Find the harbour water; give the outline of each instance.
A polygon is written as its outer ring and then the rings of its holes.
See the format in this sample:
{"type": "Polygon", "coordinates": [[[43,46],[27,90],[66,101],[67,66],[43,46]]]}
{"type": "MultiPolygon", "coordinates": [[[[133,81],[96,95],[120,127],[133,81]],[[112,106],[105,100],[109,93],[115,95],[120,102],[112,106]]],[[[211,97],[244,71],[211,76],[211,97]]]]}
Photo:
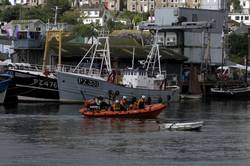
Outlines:
{"type": "Polygon", "coordinates": [[[200,132],[180,131],[164,131],[159,129],[155,119],[147,119],[143,120],[135,119],[127,119],[101,118],[95,119],[82,117],[79,113],[80,105],[64,105],[45,103],[36,104],[28,103],[23,103],[16,106],[0,106],[0,165],[7,166],[83,166],[106,166],[117,165],[121,166],[134,165],[142,166],[182,165],[249,165],[250,161],[250,101],[209,101],[203,102],[199,101],[188,101],[172,104],[165,110],[160,115],[158,119],[162,122],[174,122],[203,120],[205,124],[200,132]]]}

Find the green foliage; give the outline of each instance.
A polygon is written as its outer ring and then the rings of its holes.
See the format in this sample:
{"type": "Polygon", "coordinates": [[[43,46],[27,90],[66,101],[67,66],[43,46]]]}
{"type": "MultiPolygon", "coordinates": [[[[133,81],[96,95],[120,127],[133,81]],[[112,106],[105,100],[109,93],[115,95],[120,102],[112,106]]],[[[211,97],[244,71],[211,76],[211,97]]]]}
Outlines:
{"type": "Polygon", "coordinates": [[[26,10],[22,9],[24,14],[23,13],[22,19],[39,19],[43,21],[43,22],[47,22],[48,20],[49,19],[54,16],[52,14],[47,8],[36,7],[34,7],[27,10],[26,8],[26,10]]]}
{"type": "Polygon", "coordinates": [[[110,19],[110,20],[107,21],[107,27],[110,32],[114,31],[112,30],[117,30],[128,29],[128,26],[123,24],[124,23],[119,22],[115,22],[110,19]]]}
{"type": "Polygon", "coordinates": [[[45,10],[49,12],[46,14],[50,15],[50,18],[53,18],[55,13],[55,11],[54,11],[56,6],[60,9],[57,11],[58,15],[58,21],[62,21],[61,20],[63,13],[69,10],[70,10],[71,6],[70,7],[70,2],[67,0],[47,0],[47,4],[44,7],[45,10]]]}
{"type": "Polygon", "coordinates": [[[77,18],[78,19],[80,15],[79,11],[75,10],[68,10],[70,11],[65,11],[63,14],[62,19],[61,17],[62,22],[66,22],[70,24],[77,24],[78,22],[77,18]]]}
{"type": "Polygon", "coordinates": [[[12,4],[8,1],[10,0],[1,0],[0,3],[0,5],[10,5],[12,4]]]}
{"type": "Polygon", "coordinates": [[[20,16],[21,6],[17,5],[15,6],[9,7],[4,9],[1,13],[0,17],[1,21],[5,21],[8,22],[12,20],[16,20],[19,19],[20,16]]]}
{"type": "Polygon", "coordinates": [[[233,10],[236,11],[241,11],[240,0],[229,0],[228,2],[228,6],[232,5],[233,6],[233,10]]]}
{"type": "Polygon", "coordinates": [[[54,6],[57,6],[61,9],[57,12],[60,14],[61,14],[70,9],[71,7],[70,2],[67,0],[47,0],[47,3],[45,7],[51,9],[56,7],[54,6]]]}
{"type": "Polygon", "coordinates": [[[243,34],[237,34],[233,33],[228,36],[228,52],[230,59],[231,59],[236,62],[242,62],[244,58],[245,58],[248,53],[248,37],[247,33],[243,34]]]}
{"type": "Polygon", "coordinates": [[[129,25],[130,25],[130,27],[131,29],[133,25],[137,25],[140,22],[147,19],[148,14],[145,13],[141,14],[143,13],[134,12],[126,11],[124,12],[120,12],[118,16],[117,17],[121,19],[127,20],[129,25]]]}
{"type": "Polygon", "coordinates": [[[78,24],[74,26],[73,31],[73,35],[75,36],[88,37],[97,36],[97,32],[96,32],[94,27],[93,26],[89,24],[87,25],[82,24],[78,24]]]}

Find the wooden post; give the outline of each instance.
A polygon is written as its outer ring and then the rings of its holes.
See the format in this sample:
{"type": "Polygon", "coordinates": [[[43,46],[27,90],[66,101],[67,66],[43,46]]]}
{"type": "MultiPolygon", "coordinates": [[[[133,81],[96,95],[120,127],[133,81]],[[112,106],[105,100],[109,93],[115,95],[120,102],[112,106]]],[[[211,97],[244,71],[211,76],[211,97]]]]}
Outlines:
{"type": "Polygon", "coordinates": [[[46,64],[47,66],[47,61],[48,47],[49,42],[48,37],[48,31],[46,34],[45,44],[45,48],[44,52],[43,61],[42,71],[45,72],[46,64]]]}
{"type": "Polygon", "coordinates": [[[59,50],[58,57],[58,66],[61,67],[61,54],[62,40],[62,31],[59,31],[58,35],[60,36],[58,37],[59,43],[59,49],[58,52],[59,50]]]}

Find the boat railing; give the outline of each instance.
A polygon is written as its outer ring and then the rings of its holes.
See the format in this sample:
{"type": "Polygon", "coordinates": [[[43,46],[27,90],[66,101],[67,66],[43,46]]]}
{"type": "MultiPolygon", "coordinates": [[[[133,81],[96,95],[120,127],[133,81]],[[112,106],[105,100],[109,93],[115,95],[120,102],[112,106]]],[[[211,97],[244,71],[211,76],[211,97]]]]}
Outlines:
{"type": "Polygon", "coordinates": [[[87,67],[80,67],[76,68],[75,66],[68,65],[64,65],[60,67],[60,70],[64,72],[67,72],[79,74],[84,74],[94,76],[102,76],[102,77],[106,76],[108,72],[106,71],[108,70],[102,70],[102,72],[100,75],[100,70],[98,69],[92,68],[91,70],[87,67]]]}
{"type": "Polygon", "coordinates": [[[42,71],[42,65],[38,65],[25,63],[15,63],[14,65],[9,67],[10,69],[21,70],[34,71],[38,71],[36,72],[41,71],[42,71]]]}
{"type": "Polygon", "coordinates": [[[178,79],[177,74],[166,74],[165,77],[169,85],[177,85],[178,83],[178,79]]]}
{"type": "MultiPolygon", "coordinates": [[[[32,71],[37,72],[41,72],[43,71],[43,67],[44,66],[35,64],[23,63],[14,63],[14,65],[10,66],[9,65],[9,69],[20,70],[32,71]]],[[[48,70],[50,72],[54,72],[56,70],[56,66],[52,65],[48,65],[46,66],[46,70],[48,70]]]]}

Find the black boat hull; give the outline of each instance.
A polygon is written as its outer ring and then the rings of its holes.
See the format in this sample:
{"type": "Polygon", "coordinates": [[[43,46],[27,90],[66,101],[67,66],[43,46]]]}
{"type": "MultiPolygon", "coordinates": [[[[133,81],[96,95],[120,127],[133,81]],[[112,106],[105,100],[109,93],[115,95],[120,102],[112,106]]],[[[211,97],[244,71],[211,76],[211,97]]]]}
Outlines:
{"type": "Polygon", "coordinates": [[[13,84],[15,85],[8,89],[8,97],[18,96],[17,97],[19,102],[20,101],[28,101],[26,102],[35,101],[46,101],[59,102],[59,94],[57,84],[57,79],[54,77],[49,77],[44,75],[40,72],[21,71],[19,70],[9,70],[6,72],[12,75],[13,75],[13,84]]]}

